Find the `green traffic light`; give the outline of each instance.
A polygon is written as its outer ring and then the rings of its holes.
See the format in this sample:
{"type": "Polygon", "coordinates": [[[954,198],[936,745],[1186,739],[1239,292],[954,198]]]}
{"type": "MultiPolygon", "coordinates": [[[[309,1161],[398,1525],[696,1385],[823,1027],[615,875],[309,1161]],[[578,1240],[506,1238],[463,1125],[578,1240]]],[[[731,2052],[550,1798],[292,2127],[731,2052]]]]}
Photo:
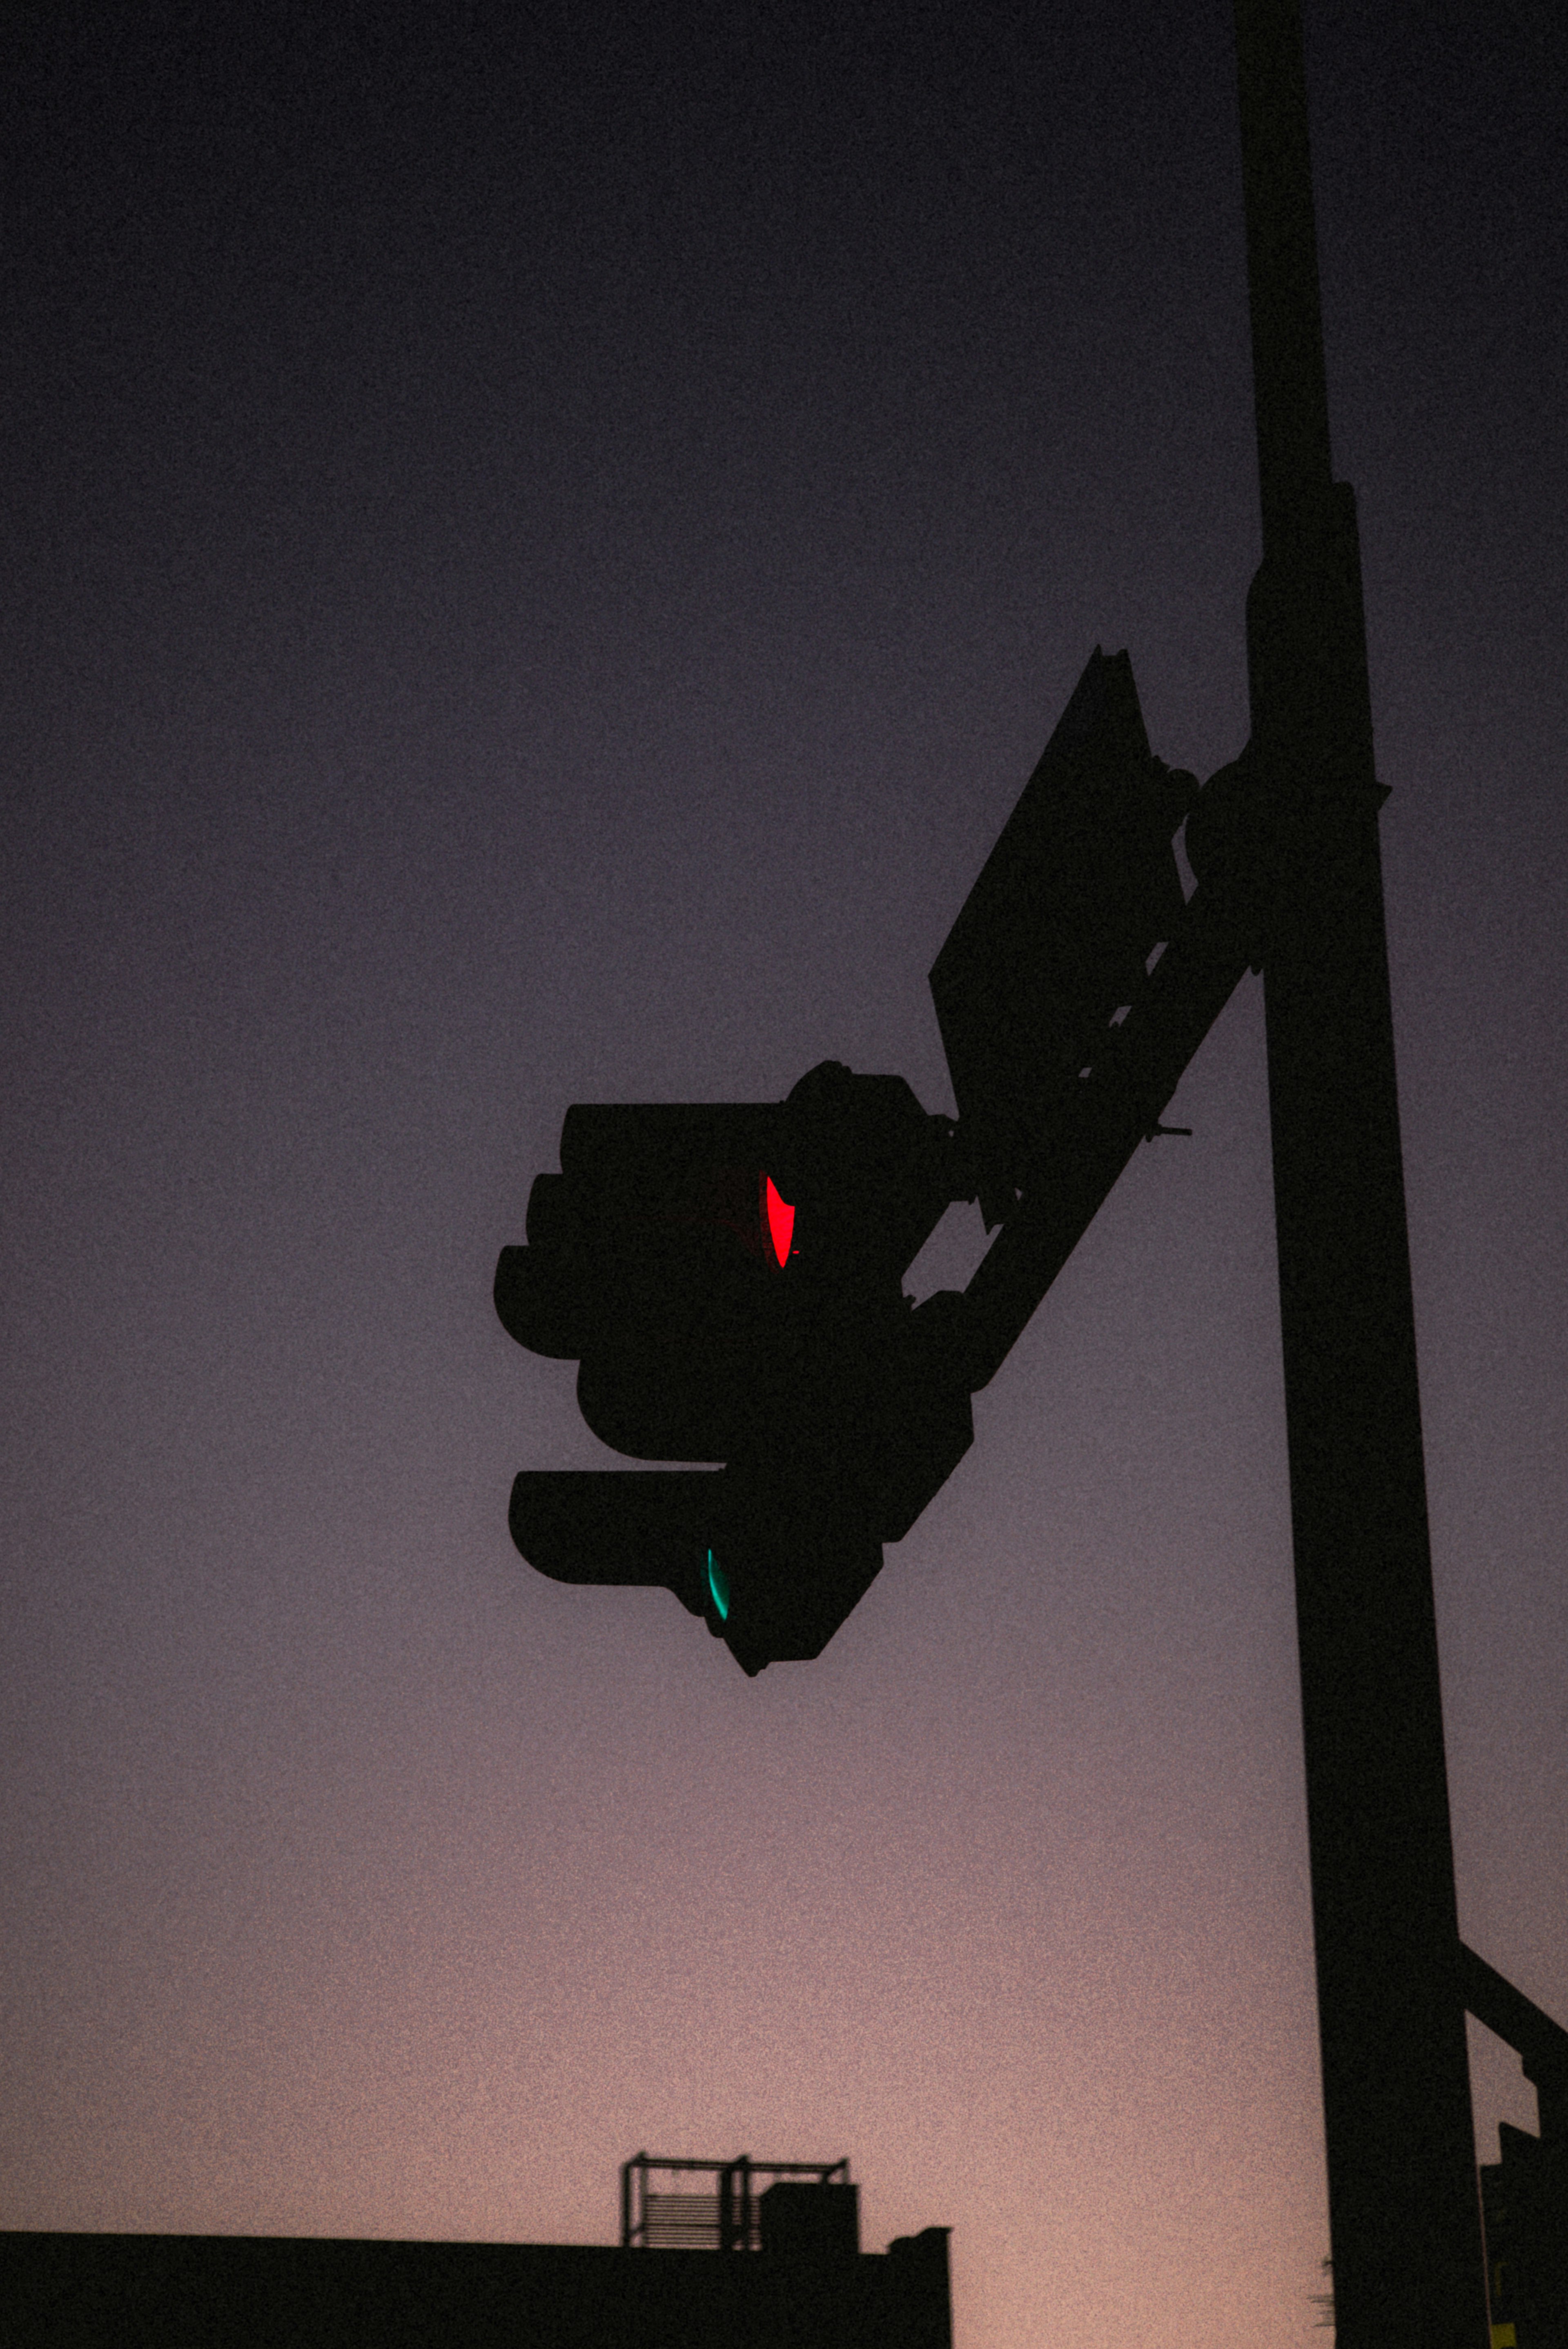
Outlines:
{"type": "Polygon", "coordinates": [[[710,1592],[721,1620],[727,1620],[729,1610],[730,1596],[728,1580],[716,1562],[713,1551],[710,1547],[707,1552],[707,1577],[710,1592]]]}

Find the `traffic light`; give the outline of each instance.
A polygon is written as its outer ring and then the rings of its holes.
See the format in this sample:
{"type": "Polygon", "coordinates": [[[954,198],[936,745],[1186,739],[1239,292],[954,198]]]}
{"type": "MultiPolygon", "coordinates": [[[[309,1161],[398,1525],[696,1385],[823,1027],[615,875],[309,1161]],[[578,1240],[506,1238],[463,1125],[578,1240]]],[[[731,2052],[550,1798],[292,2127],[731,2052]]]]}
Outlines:
{"type": "MultiPolygon", "coordinates": [[[[1188,811],[1208,814],[1194,779],[1150,754],[1128,657],[1096,651],[932,970],[931,988],[961,1116],[927,1115],[904,1080],[821,1062],[779,1103],[572,1107],[562,1123],[560,1172],[538,1175],[527,1206],[527,1243],[501,1249],[494,1300],[508,1332],[534,1352],[575,1361],[583,1420],[610,1446],[634,1460],[694,1464],[655,1471],[522,1472],[511,1492],[511,1532],[525,1559],[557,1580],[666,1587],[725,1640],[746,1671],[819,1654],[973,1442],[971,1395],[993,1375],[1138,1144],[1161,1131],[1160,1112],[1249,959],[1231,904],[1245,854],[1212,853],[1218,878],[1185,895],[1172,841],[1188,811]],[[911,1302],[903,1278],[951,1202],[977,1197],[996,1239],[965,1290],[911,1302]]],[[[1251,771],[1234,769],[1208,826],[1222,846],[1244,834],[1251,771]]]]}
{"type": "Polygon", "coordinates": [[[494,1283],[498,1314],[512,1337],[537,1352],[578,1360],[578,1398],[586,1423],[607,1444],[636,1459],[723,1463],[717,1469],[520,1475],[510,1520],[517,1547],[534,1567],[561,1579],[661,1584],[706,1619],[746,1668],[818,1654],[880,1569],[882,1542],[902,1538],[973,1439],[968,1392],[903,1290],[903,1277],[952,1200],[973,1195],[953,1120],[926,1115],[902,1078],[860,1075],[826,1061],[777,1104],[581,1106],[566,1113],[559,1173],[538,1176],[529,1203],[526,1246],[502,1249],[494,1283]]]}

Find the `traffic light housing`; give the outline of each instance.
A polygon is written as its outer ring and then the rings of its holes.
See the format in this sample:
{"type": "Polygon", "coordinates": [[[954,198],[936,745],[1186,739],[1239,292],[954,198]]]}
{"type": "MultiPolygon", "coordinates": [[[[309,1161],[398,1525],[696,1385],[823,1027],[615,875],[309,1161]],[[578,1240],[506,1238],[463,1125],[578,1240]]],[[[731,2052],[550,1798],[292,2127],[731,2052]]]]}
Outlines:
{"type": "Polygon", "coordinates": [[[903,1536],[973,1439],[969,1398],[903,1291],[903,1277],[953,1198],[973,1195],[953,1120],[927,1116],[902,1078],[860,1075],[826,1061],[779,1104],[574,1106],[563,1123],[560,1173],[538,1176],[529,1203],[527,1246],[502,1249],[494,1283],[498,1314],[512,1337],[536,1351],[579,1361],[578,1398],[586,1423],[605,1443],[635,1459],[718,1462],[718,1470],[520,1475],[510,1521],[520,1551],[556,1578],[660,1584],[707,1619],[747,1669],[818,1654],[880,1569],[882,1543],[903,1536]]]}

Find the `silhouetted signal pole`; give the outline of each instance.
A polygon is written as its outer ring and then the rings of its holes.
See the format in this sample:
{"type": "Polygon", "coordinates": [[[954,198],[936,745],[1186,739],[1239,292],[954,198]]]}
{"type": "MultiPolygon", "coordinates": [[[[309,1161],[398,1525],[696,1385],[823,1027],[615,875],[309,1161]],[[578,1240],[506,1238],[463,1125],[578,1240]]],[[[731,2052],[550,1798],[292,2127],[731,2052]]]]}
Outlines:
{"type": "Polygon", "coordinates": [[[517,1548],[556,1580],[668,1587],[749,1672],[820,1654],[972,1444],[971,1396],[992,1379],[1142,1140],[1155,1138],[1179,1080],[1249,964],[1264,973],[1336,2322],[1345,2349],[1483,2349],[1487,2317],[1464,2006],[1516,2044],[1542,2089],[1542,2176],[1568,2129],[1568,2036],[1459,1942],[1427,1516],[1359,560],[1353,493],[1332,474],[1298,0],[1235,0],[1264,549],[1246,609],[1252,736],[1241,757],[1200,785],[1150,752],[1127,655],[1094,653],[929,975],[960,1119],[927,1118],[903,1080],[820,1063],[780,1103],[577,1105],[562,1127],[561,1173],[540,1175],[528,1204],[528,1244],[501,1251],[495,1303],[508,1330],[531,1350],[576,1361],[586,1423],[632,1459],[714,1463],[711,1468],[520,1473],[510,1509],[517,1548]],[[912,1303],[901,1283],[949,1201],[977,1197],[994,1242],[965,1289],[912,1303]],[[1185,893],[1171,845],[1181,823],[1195,888],[1185,893]]]}
{"type": "Polygon", "coordinates": [[[1253,761],[1267,805],[1265,852],[1274,869],[1264,956],[1270,1100],[1336,2333],[1343,2349],[1480,2349],[1488,2337],[1403,1185],[1358,548],[1352,491],[1332,478],[1298,0],[1235,0],[1264,554],[1247,604],[1253,761]]]}

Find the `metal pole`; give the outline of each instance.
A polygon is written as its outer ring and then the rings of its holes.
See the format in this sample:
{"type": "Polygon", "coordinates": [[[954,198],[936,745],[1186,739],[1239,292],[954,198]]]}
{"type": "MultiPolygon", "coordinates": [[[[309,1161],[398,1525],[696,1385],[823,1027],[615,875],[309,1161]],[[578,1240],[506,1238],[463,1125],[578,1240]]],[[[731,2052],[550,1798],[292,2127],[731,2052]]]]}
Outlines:
{"type": "Polygon", "coordinates": [[[1268,1065],[1335,2309],[1340,2349],[1484,2349],[1488,2336],[1416,1362],[1358,549],[1352,492],[1332,480],[1298,0],[1234,0],[1264,557],[1247,602],[1252,747],[1276,883],[1264,954],[1268,1065]]]}

